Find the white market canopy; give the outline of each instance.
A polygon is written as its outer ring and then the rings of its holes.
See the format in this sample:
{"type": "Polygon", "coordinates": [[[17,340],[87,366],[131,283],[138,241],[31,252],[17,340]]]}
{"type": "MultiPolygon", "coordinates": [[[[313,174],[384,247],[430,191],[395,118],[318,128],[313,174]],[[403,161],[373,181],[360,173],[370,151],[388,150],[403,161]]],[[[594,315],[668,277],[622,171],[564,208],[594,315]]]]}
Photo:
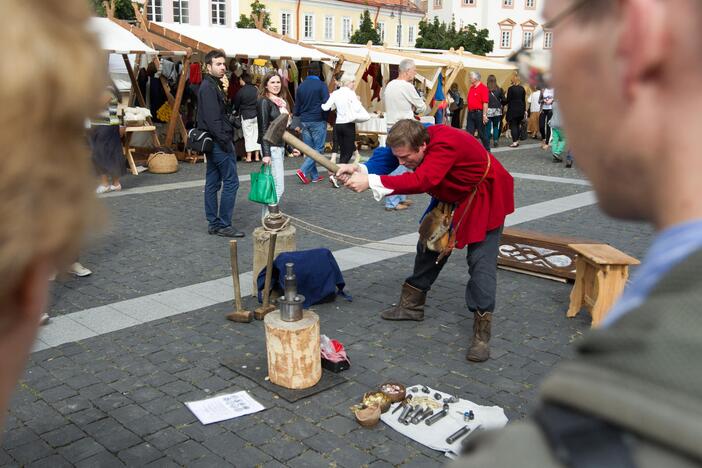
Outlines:
{"type": "Polygon", "coordinates": [[[369,48],[365,46],[356,47],[332,46],[320,45],[319,47],[324,50],[347,57],[358,57],[365,58],[367,55],[372,63],[395,65],[398,65],[403,59],[410,58],[415,61],[417,68],[435,68],[445,66],[440,62],[431,60],[431,56],[425,59],[405,56],[400,52],[381,50],[373,47],[369,48]]]}
{"type": "Polygon", "coordinates": [[[193,26],[188,24],[168,23],[150,23],[150,30],[171,39],[197,50],[203,50],[203,45],[208,49],[222,49],[228,57],[254,59],[258,58],[295,60],[326,61],[331,62],[336,61],[336,57],[329,55],[311,47],[307,47],[279,39],[256,29],[247,29],[193,26]]]}
{"type": "Polygon", "coordinates": [[[107,18],[92,17],[88,23],[87,28],[97,36],[101,47],[105,52],[120,54],[134,54],[139,53],[151,55],[158,55],[158,51],[148,46],[132,33],[107,18]]]}

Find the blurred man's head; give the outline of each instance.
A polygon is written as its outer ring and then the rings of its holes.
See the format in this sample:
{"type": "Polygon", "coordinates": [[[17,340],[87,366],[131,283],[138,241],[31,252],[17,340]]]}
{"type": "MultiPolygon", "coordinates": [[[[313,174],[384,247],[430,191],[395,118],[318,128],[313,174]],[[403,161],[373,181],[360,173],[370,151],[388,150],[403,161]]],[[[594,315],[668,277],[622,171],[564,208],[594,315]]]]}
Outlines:
{"type": "Polygon", "coordinates": [[[84,119],[97,112],[99,96],[106,82],[104,56],[98,53],[96,40],[86,29],[89,12],[85,0],[3,0],[0,4],[0,42],[5,46],[5,56],[0,65],[3,82],[0,88],[0,134],[3,165],[0,171],[0,325],[0,427],[6,413],[8,400],[21,373],[36,335],[39,321],[47,302],[49,275],[75,259],[88,222],[95,217],[94,181],[84,138],[84,119]]]}
{"type": "Polygon", "coordinates": [[[398,79],[399,79],[411,82],[413,81],[417,73],[415,61],[411,59],[403,59],[398,66],[398,79]]]}
{"type": "Polygon", "coordinates": [[[471,71],[469,75],[470,81],[473,86],[477,85],[480,81],[481,79],[481,75],[479,72],[475,71],[471,71]]]}
{"type": "Polygon", "coordinates": [[[568,9],[573,10],[554,26],[552,80],[564,117],[566,131],[576,160],[596,189],[602,208],[611,215],[624,218],[649,220],[661,228],[688,218],[691,210],[699,210],[699,196],[688,193],[693,185],[699,187],[701,158],[696,129],[700,127],[702,63],[699,52],[702,41],[702,3],[698,0],[588,0],[584,2],[573,0],[547,0],[544,11],[546,20],[552,20],[568,9]]]}
{"type": "Polygon", "coordinates": [[[226,70],[226,66],[225,62],[226,58],[224,51],[220,50],[212,50],[206,54],[205,59],[206,69],[207,73],[215,78],[220,79],[225,75],[226,70]]]}

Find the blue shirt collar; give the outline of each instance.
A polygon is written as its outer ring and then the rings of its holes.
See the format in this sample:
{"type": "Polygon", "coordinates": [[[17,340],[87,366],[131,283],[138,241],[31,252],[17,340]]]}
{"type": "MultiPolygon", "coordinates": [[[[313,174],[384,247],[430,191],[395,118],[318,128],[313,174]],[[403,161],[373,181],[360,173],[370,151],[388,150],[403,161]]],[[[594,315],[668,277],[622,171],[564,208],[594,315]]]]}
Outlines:
{"type": "Polygon", "coordinates": [[[306,78],[306,80],[313,79],[313,80],[317,80],[321,81],[319,77],[315,75],[308,75],[306,78]]]}

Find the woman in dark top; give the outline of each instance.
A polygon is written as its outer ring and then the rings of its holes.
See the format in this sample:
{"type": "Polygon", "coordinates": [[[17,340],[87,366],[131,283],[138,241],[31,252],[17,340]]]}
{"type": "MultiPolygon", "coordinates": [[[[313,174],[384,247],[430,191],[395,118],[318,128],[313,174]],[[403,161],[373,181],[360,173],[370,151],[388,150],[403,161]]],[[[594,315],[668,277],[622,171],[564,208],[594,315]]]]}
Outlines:
{"type": "Polygon", "coordinates": [[[509,124],[513,142],[510,147],[519,147],[520,125],[525,118],[526,110],[526,91],[520,83],[519,77],[516,74],[512,79],[512,85],[508,88],[506,101],[507,107],[507,113],[506,117],[509,124]]]}
{"type": "Polygon", "coordinates": [[[504,90],[497,85],[496,77],[493,75],[489,75],[487,79],[487,85],[489,92],[489,103],[487,112],[488,122],[485,127],[485,131],[486,135],[485,139],[489,141],[492,133],[493,147],[497,147],[499,138],[501,133],[501,125],[503,109],[503,103],[505,100],[504,90]]]}
{"type": "Polygon", "coordinates": [[[259,152],[261,147],[258,142],[258,135],[257,112],[258,90],[252,83],[252,76],[245,71],[240,78],[241,89],[236,93],[233,103],[234,110],[240,115],[245,144],[246,156],[246,162],[252,162],[252,154],[256,162],[260,160],[259,152]]]}
{"type": "Polygon", "coordinates": [[[265,75],[262,81],[258,96],[257,108],[258,141],[262,149],[263,163],[271,166],[271,170],[275,183],[277,198],[279,203],[284,191],[284,146],[272,146],[271,143],[262,139],[272,122],[282,114],[290,114],[288,102],[285,98],[286,92],[282,85],[282,80],[278,72],[272,71],[265,75]]]}

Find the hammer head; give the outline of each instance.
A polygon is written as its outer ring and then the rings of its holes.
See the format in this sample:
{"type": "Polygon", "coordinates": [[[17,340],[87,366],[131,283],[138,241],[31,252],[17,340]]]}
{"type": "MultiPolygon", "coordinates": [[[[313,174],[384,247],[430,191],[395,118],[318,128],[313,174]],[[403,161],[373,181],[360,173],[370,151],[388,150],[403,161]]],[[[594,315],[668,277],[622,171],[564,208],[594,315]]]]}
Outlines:
{"type": "Polygon", "coordinates": [[[283,146],[283,136],[287,128],[288,116],[287,114],[282,114],[278,117],[270,124],[268,129],[263,137],[264,140],[275,146],[283,146]]]}

